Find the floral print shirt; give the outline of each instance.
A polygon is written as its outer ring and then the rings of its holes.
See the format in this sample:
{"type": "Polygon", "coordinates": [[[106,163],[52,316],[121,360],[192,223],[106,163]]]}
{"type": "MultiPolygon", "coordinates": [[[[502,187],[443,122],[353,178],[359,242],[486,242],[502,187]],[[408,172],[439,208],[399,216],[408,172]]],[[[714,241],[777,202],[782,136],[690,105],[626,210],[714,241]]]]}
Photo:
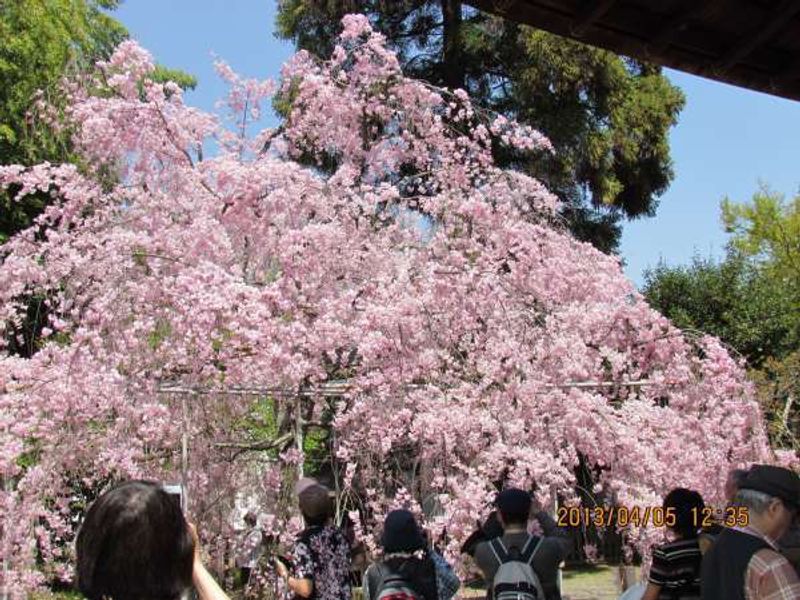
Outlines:
{"type": "Polygon", "coordinates": [[[350,569],[350,546],[340,529],[332,526],[310,527],[303,531],[298,538],[293,549],[293,577],[299,579],[308,579],[313,581],[313,592],[309,600],[351,600],[350,569]]]}

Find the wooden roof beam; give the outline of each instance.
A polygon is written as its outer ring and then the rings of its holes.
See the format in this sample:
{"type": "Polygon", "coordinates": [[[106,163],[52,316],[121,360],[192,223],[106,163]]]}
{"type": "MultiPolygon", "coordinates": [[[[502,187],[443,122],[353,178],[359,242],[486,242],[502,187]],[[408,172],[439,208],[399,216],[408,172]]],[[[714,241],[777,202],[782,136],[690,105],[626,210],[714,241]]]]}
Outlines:
{"type": "Polygon", "coordinates": [[[769,39],[800,12],[800,3],[795,0],[785,0],[778,9],[758,30],[752,37],[740,39],[727,56],[723,56],[714,67],[717,72],[725,72],[745,58],[753,51],[769,39]]]}
{"type": "Polygon", "coordinates": [[[800,79],[800,60],[796,60],[776,72],[773,79],[780,81],[792,81],[800,79]]]}
{"type": "Polygon", "coordinates": [[[592,24],[604,16],[612,7],[617,0],[601,0],[598,2],[592,2],[581,12],[576,16],[574,25],[570,29],[573,36],[580,38],[592,24]]]}
{"type": "Polygon", "coordinates": [[[725,0],[705,0],[699,2],[689,1],[684,4],[684,10],[678,12],[670,17],[657,33],[653,36],[651,41],[647,44],[649,52],[658,54],[664,51],[670,44],[676,34],[687,29],[692,22],[702,20],[713,13],[723,4],[725,0]]]}

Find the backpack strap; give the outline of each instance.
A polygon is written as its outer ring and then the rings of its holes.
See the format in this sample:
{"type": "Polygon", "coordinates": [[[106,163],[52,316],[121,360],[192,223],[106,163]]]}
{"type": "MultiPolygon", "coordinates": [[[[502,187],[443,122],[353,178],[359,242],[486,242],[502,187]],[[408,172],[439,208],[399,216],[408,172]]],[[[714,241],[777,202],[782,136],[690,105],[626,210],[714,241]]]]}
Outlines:
{"type": "Polygon", "coordinates": [[[503,543],[501,538],[497,537],[489,541],[489,546],[493,553],[499,565],[501,565],[508,560],[509,554],[503,543]]]}
{"type": "Polygon", "coordinates": [[[390,582],[395,581],[404,581],[404,579],[397,573],[391,570],[388,566],[383,564],[380,561],[372,564],[375,568],[378,576],[376,586],[372,596],[373,600],[378,597],[378,596],[386,585],[390,582]]]}
{"type": "MultiPolygon", "coordinates": [[[[523,548],[519,555],[519,560],[530,565],[533,558],[541,545],[543,538],[531,535],[530,534],[523,548]],[[531,550],[530,546],[535,539],[537,544],[531,550]]],[[[489,541],[489,546],[493,553],[497,562],[501,565],[509,560],[510,554],[503,543],[502,538],[495,538],[489,541]]]]}
{"type": "Polygon", "coordinates": [[[369,566],[365,575],[369,575],[369,570],[374,568],[376,575],[376,584],[374,589],[369,589],[369,578],[365,577],[369,594],[365,594],[366,598],[376,599],[380,591],[383,586],[385,574],[380,562],[376,561],[369,566]]]}
{"type": "Polygon", "coordinates": [[[543,537],[530,536],[528,540],[525,545],[521,554],[521,560],[527,564],[532,566],[532,561],[534,557],[539,549],[543,541],[543,537]],[[530,551],[529,555],[525,554],[528,552],[530,546],[534,539],[537,541],[535,545],[530,551]]]}

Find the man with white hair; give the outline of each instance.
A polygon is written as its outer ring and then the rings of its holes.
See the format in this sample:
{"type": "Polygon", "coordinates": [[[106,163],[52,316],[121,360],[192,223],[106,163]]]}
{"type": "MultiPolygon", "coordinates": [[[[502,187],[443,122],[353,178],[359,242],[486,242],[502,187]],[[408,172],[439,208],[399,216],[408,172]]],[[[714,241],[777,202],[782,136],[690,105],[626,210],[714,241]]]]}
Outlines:
{"type": "Polygon", "coordinates": [[[800,600],[800,580],[789,562],[779,551],[777,540],[786,533],[797,514],[800,503],[800,477],[789,469],[765,465],[754,465],[739,486],[733,504],[746,510],[748,525],[724,529],[717,541],[704,557],[702,569],[702,596],[704,600],[800,600]]]}

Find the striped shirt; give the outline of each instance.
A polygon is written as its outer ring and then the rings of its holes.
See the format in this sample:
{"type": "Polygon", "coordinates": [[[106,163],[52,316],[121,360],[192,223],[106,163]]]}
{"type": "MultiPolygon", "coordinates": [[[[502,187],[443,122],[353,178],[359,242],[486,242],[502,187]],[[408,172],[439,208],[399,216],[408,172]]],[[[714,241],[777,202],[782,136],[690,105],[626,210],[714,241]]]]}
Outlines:
{"type": "Polygon", "coordinates": [[[659,599],[689,599],[696,600],[700,598],[700,571],[702,556],[697,539],[689,539],[670,542],[654,549],[652,563],[649,575],[649,583],[660,587],[659,599]]]}
{"type": "Polygon", "coordinates": [[[778,552],[778,546],[776,541],[752,527],[736,528],[736,530],[761,538],[770,545],[771,549],[763,549],[757,552],[750,560],[745,576],[745,596],[747,600],[800,600],[800,580],[790,562],[778,552]]]}

